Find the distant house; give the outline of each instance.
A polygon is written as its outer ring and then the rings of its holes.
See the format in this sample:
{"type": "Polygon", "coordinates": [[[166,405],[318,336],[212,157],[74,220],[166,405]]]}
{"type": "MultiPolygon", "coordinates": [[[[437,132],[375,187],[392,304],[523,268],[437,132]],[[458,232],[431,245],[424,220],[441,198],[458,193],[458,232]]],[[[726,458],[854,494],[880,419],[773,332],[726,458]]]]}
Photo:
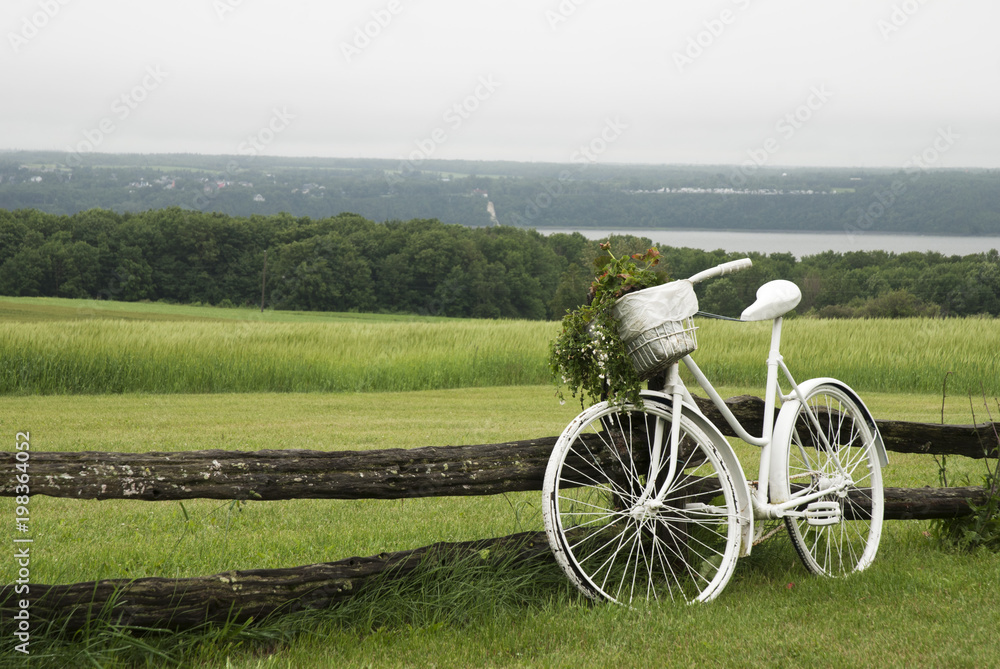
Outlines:
{"type": "Polygon", "coordinates": [[[264,197],[260,194],[259,193],[254,196],[253,201],[258,202],[264,202],[266,201],[264,197]]]}

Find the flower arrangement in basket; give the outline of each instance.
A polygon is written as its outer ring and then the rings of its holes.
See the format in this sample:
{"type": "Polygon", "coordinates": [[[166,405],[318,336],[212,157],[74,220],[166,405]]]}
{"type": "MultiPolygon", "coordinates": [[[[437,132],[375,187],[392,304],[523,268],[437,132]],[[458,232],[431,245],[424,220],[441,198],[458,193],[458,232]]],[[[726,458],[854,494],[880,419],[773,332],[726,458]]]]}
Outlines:
{"type": "MultiPolygon", "coordinates": [[[[634,403],[641,406],[640,392],[642,380],[662,371],[664,360],[662,355],[649,355],[651,348],[661,347],[670,335],[653,331],[658,327],[662,330],[664,323],[645,324],[637,327],[627,324],[620,327],[622,296],[664,283],[666,276],[652,269],[659,263],[659,252],[655,247],[639,253],[617,257],[611,252],[610,243],[604,242],[599,247],[608,253],[596,259],[596,277],[590,288],[591,302],[565,314],[559,334],[550,344],[549,365],[558,389],[557,394],[565,402],[561,386],[568,386],[573,397],[580,393],[582,404],[585,395],[596,401],[606,398],[614,404],[634,403]],[[623,331],[629,341],[623,341],[623,331]]],[[[684,330],[692,336],[694,331],[684,330]]],[[[693,349],[693,344],[685,353],[693,349]]]]}

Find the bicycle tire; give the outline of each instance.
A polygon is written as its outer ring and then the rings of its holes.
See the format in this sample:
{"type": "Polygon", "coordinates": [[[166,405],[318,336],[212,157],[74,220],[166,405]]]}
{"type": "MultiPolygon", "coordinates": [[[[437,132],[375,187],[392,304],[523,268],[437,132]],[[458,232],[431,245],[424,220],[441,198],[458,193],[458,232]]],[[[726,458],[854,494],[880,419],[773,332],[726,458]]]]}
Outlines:
{"type": "Polygon", "coordinates": [[[682,412],[680,430],[680,455],[675,475],[660,507],[638,503],[650,473],[653,433],[658,420],[666,437],[659,464],[661,485],[667,473],[671,408],[647,399],[642,410],[630,405],[615,407],[603,402],[583,412],[564,430],[550,457],[543,484],[543,517],[547,536],[557,561],[573,583],[588,597],[624,604],[645,600],[708,601],[717,596],[731,578],[739,553],[741,540],[736,491],[732,475],[710,437],[682,412]]]}
{"type": "Polygon", "coordinates": [[[884,511],[884,496],[880,466],[875,445],[877,432],[866,413],[845,389],[833,383],[821,383],[806,393],[804,405],[797,400],[783,427],[776,426],[776,433],[786,435],[778,453],[783,459],[775,464],[781,480],[772,482],[781,487],[777,501],[792,500],[819,490],[842,476],[838,461],[850,477],[847,489],[839,494],[831,494],[818,501],[836,504],[839,508],[839,521],[831,524],[811,524],[807,518],[785,517],[785,523],[790,537],[805,567],[817,575],[840,576],[867,568],[874,560],[880,541],[884,511]],[[806,405],[817,415],[818,427],[807,414],[806,405]]]}

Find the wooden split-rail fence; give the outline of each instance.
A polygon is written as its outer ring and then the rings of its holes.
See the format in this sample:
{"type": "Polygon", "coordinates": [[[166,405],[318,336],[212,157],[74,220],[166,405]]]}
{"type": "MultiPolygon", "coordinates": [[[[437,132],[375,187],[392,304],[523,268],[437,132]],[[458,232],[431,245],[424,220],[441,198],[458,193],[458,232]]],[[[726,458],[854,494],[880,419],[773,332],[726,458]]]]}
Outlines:
{"type": "MultiPolygon", "coordinates": [[[[181,452],[120,453],[102,452],[55,453],[31,452],[31,493],[63,498],[162,501],[202,498],[235,500],[332,499],[394,499],[439,496],[472,496],[541,490],[545,469],[557,436],[494,444],[357,451],[266,450],[251,452],[212,450],[181,452]]],[[[158,578],[116,579],[59,585],[30,584],[32,619],[57,620],[62,629],[77,630],[99,615],[126,627],[184,629],[209,623],[240,622],[307,608],[329,607],[356,596],[383,574],[406,575],[425,560],[476,554],[496,548],[514,560],[551,560],[544,532],[531,532],[461,543],[441,543],[417,549],[283,569],[238,570],[204,577],[175,579],[158,578]]],[[[950,425],[877,421],[887,449],[899,453],[966,456],[972,458],[997,457],[996,424],[950,425]]],[[[885,488],[885,519],[890,520],[948,518],[970,514],[972,505],[984,505],[989,491],[980,486],[939,488],[885,488]]],[[[750,432],[761,433],[763,400],[745,395],[727,400],[727,405],[750,432]]],[[[0,586],[0,621],[7,623],[18,605],[13,585],[0,586]]],[[[726,436],[736,436],[715,407],[706,399],[699,407],[726,436]]],[[[0,496],[15,496],[15,481],[0,481],[0,496]]],[[[1,453],[0,460],[13,472],[15,453],[1,453]]]]}

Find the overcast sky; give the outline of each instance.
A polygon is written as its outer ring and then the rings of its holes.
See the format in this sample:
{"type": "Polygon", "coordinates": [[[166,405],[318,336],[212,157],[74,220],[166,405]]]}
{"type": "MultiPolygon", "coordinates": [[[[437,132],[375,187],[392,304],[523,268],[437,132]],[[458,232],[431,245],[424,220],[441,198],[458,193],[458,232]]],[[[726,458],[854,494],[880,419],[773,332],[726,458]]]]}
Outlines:
{"type": "Polygon", "coordinates": [[[739,164],[902,167],[915,157],[928,167],[1000,167],[1000,3],[996,0],[714,0],[361,0],[335,3],[316,0],[5,0],[0,8],[2,100],[0,104],[0,148],[152,153],[177,152],[410,159],[435,158],[564,162],[739,164]]]}

